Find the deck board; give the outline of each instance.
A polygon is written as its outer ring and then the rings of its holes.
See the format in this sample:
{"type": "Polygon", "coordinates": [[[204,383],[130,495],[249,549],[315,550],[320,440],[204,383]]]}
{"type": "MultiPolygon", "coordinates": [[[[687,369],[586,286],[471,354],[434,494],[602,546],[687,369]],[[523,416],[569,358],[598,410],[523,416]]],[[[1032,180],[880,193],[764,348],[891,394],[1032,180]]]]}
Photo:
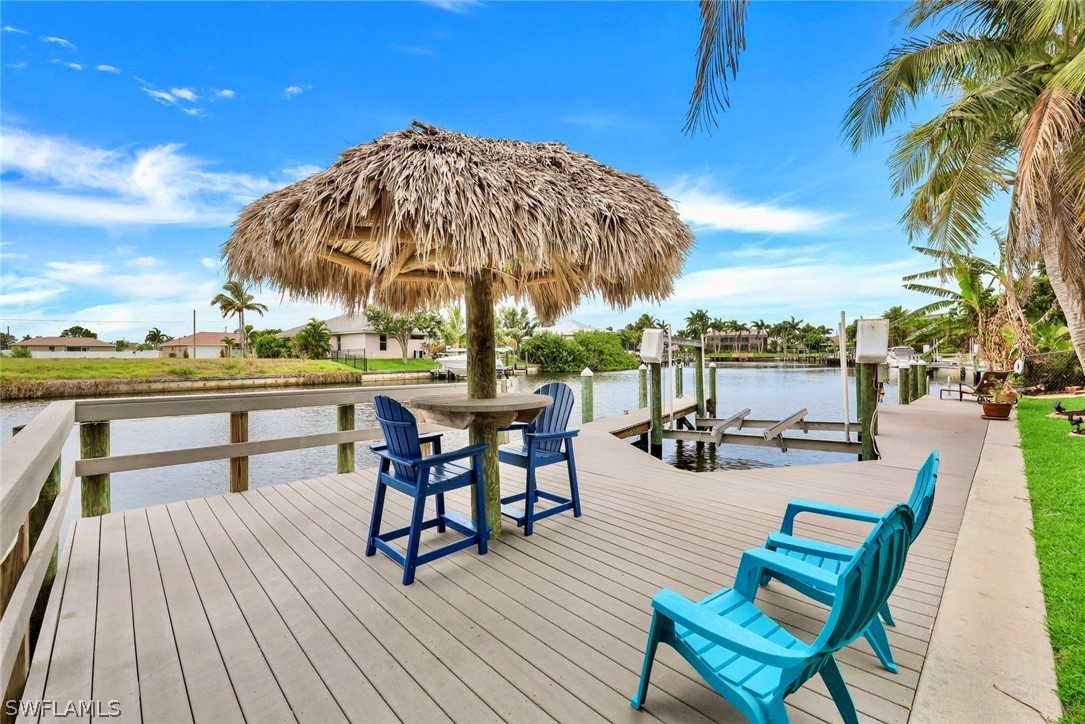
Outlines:
{"type": "MultiPolygon", "coordinates": [[[[934,511],[891,601],[899,626],[887,630],[901,673],[888,674],[862,640],[837,655],[862,720],[895,724],[907,721],[987,426],[971,406],[926,399],[909,407],[882,410],[880,445],[885,458],[878,462],[697,473],[675,470],[607,434],[605,422],[586,425],[576,443],[584,517],[566,514],[541,522],[527,539],[509,524],[486,557],[467,550],[421,568],[414,586],[400,585],[401,570],[385,557],[363,555],[375,471],[366,470],[80,520],[69,537],[27,685],[28,698],[120,700],[124,721],[257,721],[684,722],[739,721],[739,715],[669,648],[661,647],[645,711],[634,712],[627,702],[638,678],[650,614],[650,598],[663,586],[697,598],[732,582],[742,550],[761,544],[768,532],[778,529],[786,501],[799,497],[882,510],[908,496],[916,471],[932,448],[942,450],[942,465],[934,511]]],[[[827,609],[774,583],[758,594],[763,609],[808,641],[820,630],[827,609]]],[[[835,706],[820,681],[814,679],[787,700],[795,722],[838,721],[835,706]]],[[[867,530],[860,524],[799,518],[796,531],[843,544],[856,543],[867,530]]],[[[385,520],[390,527],[407,522],[407,497],[389,491],[385,520]]],[[[540,472],[540,486],[561,492],[567,485],[564,470],[555,465],[540,472]]],[[[503,493],[523,486],[522,470],[502,468],[503,493]]],[[[451,494],[448,506],[467,512],[467,495],[451,494]]],[[[440,539],[433,530],[422,539],[426,549],[440,539]]]]}

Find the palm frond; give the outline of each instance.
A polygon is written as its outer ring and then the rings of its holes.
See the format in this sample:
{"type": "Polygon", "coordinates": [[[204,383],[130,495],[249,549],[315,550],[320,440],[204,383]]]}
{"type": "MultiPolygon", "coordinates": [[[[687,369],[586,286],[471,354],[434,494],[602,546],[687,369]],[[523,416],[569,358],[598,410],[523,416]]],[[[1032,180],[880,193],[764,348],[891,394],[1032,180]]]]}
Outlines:
{"type": "Polygon", "coordinates": [[[745,48],[745,28],[748,0],[700,0],[701,32],[697,55],[697,67],[694,85],[689,104],[684,131],[689,134],[699,128],[710,128],[717,124],[717,114],[729,108],[728,74],[733,78],[737,76],[739,55],[745,48]]]}

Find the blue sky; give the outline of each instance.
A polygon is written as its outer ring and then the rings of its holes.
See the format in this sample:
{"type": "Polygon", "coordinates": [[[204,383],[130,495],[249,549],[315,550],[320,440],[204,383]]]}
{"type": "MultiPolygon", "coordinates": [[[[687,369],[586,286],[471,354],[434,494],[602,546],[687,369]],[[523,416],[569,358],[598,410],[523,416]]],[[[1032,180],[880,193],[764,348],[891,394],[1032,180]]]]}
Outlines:
{"type": "MultiPolygon", "coordinates": [[[[414,119],[468,133],[539,141],[559,140],[614,167],[646,176],[673,197],[699,240],[671,301],[616,312],[590,300],[572,316],[595,325],[621,324],[645,310],[677,324],[689,309],[700,307],[727,319],[796,317],[831,325],[840,311],[872,317],[894,303],[916,306],[922,300],[900,289],[900,276],[925,267],[895,224],[905,203],[890,194],[882,142],[853,155],[842,143],[838,129],[853,86],[899,37],[899,3],[762,2],[752,5],[739,77],[732,85],[732,105],[713,134],[682,134],[699,30],[695,3],[488,3],[446,1],[387,3],[4,3],[0,43],[3,144],[1,323],[17,334],[53,334],[77,322],[105,338],[141,338],[152,325],[178,336],[190,328],[194,308],[202,330],[225,326],[208,302],[224,280],[217,258],[231,222],[246,202],[330,164],[342,149],[408,125],[414,119]]],[[[259,297],[272,308],[258,326],[289,328],[309,317],[339,313],[334,307],[291,302],[266,289],[259,297]]]]}

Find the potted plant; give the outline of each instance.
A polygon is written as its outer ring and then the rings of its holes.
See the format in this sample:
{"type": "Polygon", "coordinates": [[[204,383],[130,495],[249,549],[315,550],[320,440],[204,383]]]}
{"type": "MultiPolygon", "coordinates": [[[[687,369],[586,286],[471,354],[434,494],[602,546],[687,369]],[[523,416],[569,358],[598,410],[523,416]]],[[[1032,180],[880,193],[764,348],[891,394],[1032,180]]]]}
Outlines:
{"type": "Polygon", "coordinates": [[[990,398],[981,400],[983,411],[982,419],[995,420],[1007,420],[1014,405],[1019,398],[1019,393],[1012,380],[1006,379],[991,390],[990,398]]]}

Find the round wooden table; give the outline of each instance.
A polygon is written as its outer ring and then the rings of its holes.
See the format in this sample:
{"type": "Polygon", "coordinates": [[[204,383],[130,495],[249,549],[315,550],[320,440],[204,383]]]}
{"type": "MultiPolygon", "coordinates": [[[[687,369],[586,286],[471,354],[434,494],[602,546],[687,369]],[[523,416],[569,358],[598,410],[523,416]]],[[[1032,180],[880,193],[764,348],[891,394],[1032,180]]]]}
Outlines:
{"type": "Polygon", "coordinates": [[[471,442],[492,441],[484,457],[484,470],[486,489],[486,515],[491,538],[497,538],[501,527],[500,499],[501,495],[497,445],[493,441],[496,437],[496,428],[509,426],[515,422],[532,422],[544,408],[553,403],[553,399],[548,395],[526,393],[498,395],[494,398],[469,398],[461,394],[428,396],[413,399],[408,403],[420,412],[426,421],[453,428],[469,429],[471,442]]]}

